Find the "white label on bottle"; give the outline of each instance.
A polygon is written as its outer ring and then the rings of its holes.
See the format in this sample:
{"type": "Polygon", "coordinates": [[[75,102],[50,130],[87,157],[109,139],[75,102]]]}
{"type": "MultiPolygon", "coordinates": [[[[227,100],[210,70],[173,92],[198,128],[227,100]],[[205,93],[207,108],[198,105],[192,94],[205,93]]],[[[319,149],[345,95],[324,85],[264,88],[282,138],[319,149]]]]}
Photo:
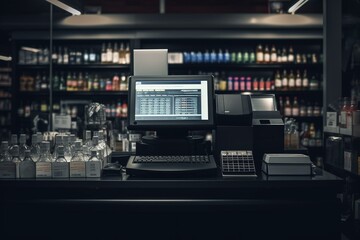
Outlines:
{"type": "Polygon", "coordinates": [[[265,55],[264,53],[264,61],[266,62],[270,62],[270,54],[266,53],[265,55]]]}
{"type": "Polygon", "coordinates": [[[291,108],[290,107],[286,107],[284,112],[285,116],[291,116],[291,108]]]}
{"type": "Polygon", "coordinates": [[[52,165],[52,177],[55,178],[69,178],[69,163],[65,162],[53,162],[52,165]]]}
{"type": "Polygon", "coordinates": [[[0,178],[15,178],[16,176],[16,164],[12,162],[0,162],[0,178]]]}
{"type": "Polygon", "coordinates": [[[282,81],[282,85],[283,87],[287,87],[288,85],[288,79],[287,78],[283,78],[282,81]]]}
{"type": "Polygon", "coordinates": [[[302,83],[301,78],[297,78],[295,82],[296,87],[301,87],[301,81],[302,83]]]}
{"type": "Polygon", "coordinates": [[[264,56],[263,52],[257,52],[256,56],[256,60],[259,62],[263,62],[264,60],[264,56]]]}
{"type": "Polygon", "coordinates": [[[115,51],[114,53],[113,51],[113,63],[118,63],[119,61],[119,52],[115,51]]]}
{"type": "Polygon", "coordinates": [[[345,127],[346,129],[347,124],[346,126],[347,122],[346,115],[347,117],[346,111],[342,111],[341,114],[341,116],[340,121],[344,128],[345,127]]]}
{"type": "Polygon", "coordinates": [[[275,82],[275,87],[277,88],[281,88],[282,87],[282,83],[281,79],[276,79],[275,82]]]}
{"type": "Polygon", "coordinates": [[[101,175],[101,162],[99,161],[90,161],[86,162],[86,177],[94,177],[99,178],[101,175]]]}
{"type": "Polygon", "coordinates": [[[34,162],[30,161],[24,161],[20,163],[20,178],[35,178],[36,173],[35,164],[34,162]]]}
{"type": "Polygon", "coordinates": [[[86,171],[85,162],[81,162],[80,161],[76,162],[70,162],[70,177],[85,177],[86,175],[86,171]]]}
{"type": "Polygon", "coordinates": [[[346,128],[350,130],[352,130],[353,121],[352,114],[347,114],[346,117],[346,128]]]}
{"type": "Polygon", "coordinates": [[[294,60],[294,55],[290,54],[288,57],[288,62],[293,62],[294,60]]]}
{"type": "Polygon", "coordinates": [[[351,152],[345,151],[344,152],[344,169],[350,171],[352,170],[351,163],[352,162],[351,159],[351,154],[352,156],[351,152]]]}
{"type": "Polygon", "coordinates": [[[271,62],[276,62],[277,60],[277,54],[276,53],[272,53],[271,56],[271,62]]]}
{"type": "MultiPolygon", "coordinates": [[[[125,62],[126,64],[130,64],[130,53],[128,52],[126,52],[125,57],[125,62]]],[[[182,54],[181,56],[181,64],[182,62],[182,54]]]]}
{"type": "Polygon", "coordinates": [[[110,51],[107,51],[107,60],[108,62],[112,62],[112,57],[113,57],[111,49],[110,51]]]}
{"type": "Polygon", "coordinates": [[[104,51],[101,55],[101,62],[104,63],[108,62],[107,57],[107,53],[105,52],[104,51]]]}
{"type": "Polygon", "coordinates": [[[53,164],[50,162],[37,162],[36,165],[36,178],[51,178],[52,176],[51,165],[53,164]]]}
{"type": "Polygon", "coordinates": [[[293,108],[292,111],[292,115],[295,116],[299,116],[299,108],[293,108]]]}
{"type": "Polygon", "coordinates": [[[290,78],[289,81],[289,87],[295,87],[295,80],[292,78],[290,78]]]}

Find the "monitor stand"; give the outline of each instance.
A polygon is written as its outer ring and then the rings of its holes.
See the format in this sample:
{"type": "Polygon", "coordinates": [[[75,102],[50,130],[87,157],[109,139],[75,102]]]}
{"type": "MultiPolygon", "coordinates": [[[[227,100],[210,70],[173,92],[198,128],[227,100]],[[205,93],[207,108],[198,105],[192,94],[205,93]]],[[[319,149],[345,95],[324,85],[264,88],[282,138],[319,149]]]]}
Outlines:
{"type": "Polygon", "coordinates": [[[188,135],[188,130],[180,130],[169,129],[157,131],[157,136],[146,136],[142,137],[142,141],[136,144],[136,154],[139,155],[204,155],[210,153],[211,146],[210,142],[205,141],[204,137],[199,135],[188,135]]]}

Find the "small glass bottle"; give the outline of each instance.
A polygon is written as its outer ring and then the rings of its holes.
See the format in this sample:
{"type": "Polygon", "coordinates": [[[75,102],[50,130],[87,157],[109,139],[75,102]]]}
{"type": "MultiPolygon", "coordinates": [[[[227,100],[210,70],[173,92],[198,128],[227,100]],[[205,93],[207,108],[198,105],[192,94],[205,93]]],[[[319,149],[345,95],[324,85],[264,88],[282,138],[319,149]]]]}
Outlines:
{"type": "Polygon", "coordinates": [[[257,47],[256,52],[256,62],[259,63],[263,63],[264,61],[264,55],[263,51],[262,46],[260,43],[257,47]]]}
{"type": "Polygon", "coordinates": [[[20,134],[19,143],[20,143],[19,148],[20,146],[20,158],[22,161],[25,157],[25,150],[29,150],[30,148],[31,147],[27,146],[26,141],[26,134],[20,134]]]}
{"type": "Polygon", "coordinates": [[[84,177],[86,176],[85,161],[85,157],[82,151],[82,145],[81,141],[76,141],[75,144],[75,151],[73,156],[70,162],[70,177],[84,177]]]}
{"type": "Polygon", "coordinates": [[[37,134],[33,134],[32,137],[32,144],[30,148],[30,151],[32,160],[36,162],[39,158],[40,154],[40,145],[38,143],[38,136],[37,134]]]}
{"type": "Polygon", "coordinates": [[[35,163],[31,157],[30,149],[25,151],[25,156],[24,160],[20,163],[20,178],[35,178],[36,174],[36,168],[35,163]]]}
{"type": "Polygon", "coordinates": [[[19,147],[18,145],[14,145],[12,149],[12,162],[16,164],[16,178],[20,178],[20,166],[21,160],[19,156],[19,147]]]}
{"type": "Polygon", "coordinates": [[[39,159],[36,163],[36,178],[51,178],[52,174],[52,158],[50,152],[50,142],[46,141],[42,141],[40,145],[40,155],[39,159]]]}
{"type": "Polygon", "coordinates": [[[298,101],[296,96],[295,95],[293,104],[292,109],[292,116],[299,116],[299,110],[300,112],[298,101]]]}
{"type": "Polygon", "coordinates": [[[275,75],[275,89],[277,90],[281,90],[282,88],[282,81],[279,70],[278,69],[275,75]]]}
{"type": "Polygon", "coordinates": [[[290,98],[288,97],[286,97],[286,100],[284,110],[284,115],[287,116],[291,116],[292,112],[291,104],[290,102],[290,98]]]}
{"type": "Polygon", "coordinates": [[[97,150],[93,149],[92,151],[91,149],[91,155],[90,159],[86,162],[86,177],[94,177],[99,178],[101,175],[101,161],[97,156],[97,150]]]}
{"type": "Polygon", "coordinates": [[[64,155],[64,146],[59,146],[57,149],[57,157],[53,163],[52,164],[52,177],[55,178],[68,178],[69,176],[69,164],[65,158],[64,155]]]}

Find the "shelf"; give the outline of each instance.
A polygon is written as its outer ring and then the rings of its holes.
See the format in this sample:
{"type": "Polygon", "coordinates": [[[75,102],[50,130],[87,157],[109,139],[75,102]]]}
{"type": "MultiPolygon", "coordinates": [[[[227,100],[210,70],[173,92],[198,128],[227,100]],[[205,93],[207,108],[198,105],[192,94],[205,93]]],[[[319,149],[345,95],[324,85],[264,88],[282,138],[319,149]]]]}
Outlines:
{"type": "MultiPolygon", "coordinates": [[[[63,69],[129,69],[131,65],[127,64],[68,64],[60,65],[54,64],[53,66],[54,70],[63,69]]],[[[43,69],[44,70],[49,68],[49,66],[48,64],[44,65],[32,65],[28,64],[30,65],[18,65],[18,68],[25,69],[30,69],[39,70],[43,69]]]]}
{"type": "Polygon", "coordinates": [[[336,127],[331,127],[325,126],[324,128],[324,132],[329,133],[337,134],[346,136],[355,137],[360,137],[360,126],[353,126],[353,128],[351,129],[347,129],[336,127]]]}
{"type": "Polygon", "coordinates": [[[322,120],[322,116],[283,116],[286,118],[292,118],[296,119],[300,121],[304,121],[308,120],[311,121],[309,120],[314,121],[318,121],[322,120]]]}
{"type": "Polygon", "coordinates": [[[310,94],[314,95],[321,94],[319,97],[321,96],[322,98],[322,90],[280,90],[262,91],[227,91],[215,90],[215,93],[220,94],[239,94],[245,92],[256,93],[263,94],[267,94],[286,95],[293,95],[306,94],[310,94]]]}
{"type": "Polygon", "coordinates": [[[208,68],[214,68],[219,69],[217,68],[232,69],[240,68],[244,69],[248,68],[249,69],[269,69],[290,68],[294,68],[292,69],[301,68],[322,68],[323,64],[322,63],[312,64],[304,64],[288,63],[280,64],[282,63],[275,64],[271,64],[251,63],[247,64],[239,63],[240,64],[234,63],[184,63],[182,64],[169,64],[169,69],[181,69],[188,68],[186,69],[193,68],[197,69],[208,68]]]}
{"type": "Polygon", "coordinates": [[[128,93],[128,91],[53,91],[54,95],[59,96],[98,96],[120,96],[127,95],[128,93]]]}
{"type": "Polygon", "coordinates": [[[8,68],[4,67],[6,68],[0,67],[0,72],[3,73],[9,73],[13,70],[10,68],[8,68]]]}
{"type": "MultiPolygon", "coordinates": [[[[83,96],[117,96],[122,95],[120,96],[127,95],[128,93],[128,91],[55,91],[54,90],[53,95],[58,96],[83,96]]],[[[48,91],[44,92],[40,91],[27,91],[29,92],[24,91],[19,93],[21,94],[35,96],[42,96],[49,95],[49,93],[48,91]]]]}

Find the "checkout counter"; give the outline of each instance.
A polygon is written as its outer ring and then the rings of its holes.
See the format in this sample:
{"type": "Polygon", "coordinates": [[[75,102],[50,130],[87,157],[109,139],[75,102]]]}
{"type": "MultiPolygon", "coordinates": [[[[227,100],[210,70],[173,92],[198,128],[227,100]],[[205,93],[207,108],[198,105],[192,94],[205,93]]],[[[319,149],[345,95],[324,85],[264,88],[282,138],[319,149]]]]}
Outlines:
{"type": "MultiPolygon", "coordinates": [[[[204,178],[191,177],[183,178],[140,178],[130,177],[124,173],[120,176],[95,179],[73,179],[57,180],[53,179],[13,180],[0,180],[0,222],[2,239],[38,238],[51,239],[205,239],[332,239],[341,239],[340,222],[340,203],[336,195],[342,191],[343,180],[325,171],[317,171],[317,175],[307,176],[268,176],[259,171],[256,178],[222,178],[220,168],[216,176],[204,178]]],[[[251,103],[244,99],[242,108],[243,122],[238,119],[239,112],[231,112],[232,107],[227,96],[217,96],[217,122],[214,155],[218,155],[220,150],[252,149],[258,170],[263,152],[279,152],[283,147],[283,124],[276,111],[268,111],[261,109],[249,111],[251,103]]],[[[229,98],[239,98],[240,94],[229,98]]],[[[122,156],[123,165],[127,164],[122,156]]],[[[251,109],[257,108],[252,104],[251,109]]],[[[113,160],[119,157],[114,155],[113,160]]]]}

